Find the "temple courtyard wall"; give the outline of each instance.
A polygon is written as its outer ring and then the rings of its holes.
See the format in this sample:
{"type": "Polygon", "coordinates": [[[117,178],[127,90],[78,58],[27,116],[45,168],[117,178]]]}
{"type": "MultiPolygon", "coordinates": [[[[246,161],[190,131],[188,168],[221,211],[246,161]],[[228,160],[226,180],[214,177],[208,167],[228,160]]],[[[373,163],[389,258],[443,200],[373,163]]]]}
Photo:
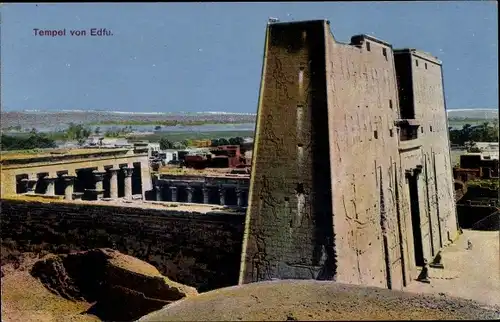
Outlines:
{"type": "Polygon", "coordinates": [[[9,254],[27,252],[44,252],[60,253],[106,247],[112,248],[145,261],[155,266],[164,275],[178,282],[196,287],[200,292],[237,284],[243,231],[244,213],[222,207],[168,203],[119,204],[113,205],[105,201],[68,201],[51,198],[32,197],[27,201],[25,196],[1,199],[1,214],[2,264],[9,260],[9,254]]]}

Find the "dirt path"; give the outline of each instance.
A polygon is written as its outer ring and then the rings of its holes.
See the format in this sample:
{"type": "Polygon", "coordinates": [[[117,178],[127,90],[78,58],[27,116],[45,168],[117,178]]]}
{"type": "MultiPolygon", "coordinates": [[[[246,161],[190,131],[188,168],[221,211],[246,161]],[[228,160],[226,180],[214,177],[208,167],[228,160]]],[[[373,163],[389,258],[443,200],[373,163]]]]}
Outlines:
{"type": "Polygon", "coordinates": [[[432,293],[436,294],[443,293],[452,296],[470,299],[483,303],[491,305],[500,305],[500,233],[497,231],[480,231],[464,230],[463,233],[457,241],[445,249],[442,254],[444,267],[444,270],[430,268],[430,274],[431,284],[413,282],[404,290],[416,293],[432,293]],[[469,239],[472,244],[472,250],[467,250],[467,242],[469,239]]]}

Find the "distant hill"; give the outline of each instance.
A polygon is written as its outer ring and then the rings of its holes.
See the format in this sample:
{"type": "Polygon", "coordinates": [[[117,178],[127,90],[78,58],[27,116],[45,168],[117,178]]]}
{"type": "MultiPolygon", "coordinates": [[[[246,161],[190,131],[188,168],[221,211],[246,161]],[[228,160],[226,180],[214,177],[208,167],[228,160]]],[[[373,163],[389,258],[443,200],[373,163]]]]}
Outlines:
{"type": "MultiPolygon", "coordinates": [[[[176,112],[155,113],[141,112],[99,111],[85,111],[71,110],[49,111],[4,111],[0,112],[0,124],[2,129],[14,127],[21,127],[28,130],[32,128],[45,131],[53,131],[65,129],[70,122],[87,124],[94,124],[106,122],[120,124],[132,124],[133,122],[149,124],[171,120],[175,120],[183,122],[196,121],[201,121],[232,124],[239,123],[254,123],[256,119],[256,114],[246,113],[216,112],[200,112],[196,113],[176,112]]],[[[461,128],[463,124],[468,123],[473,124],[498,119],[498,110],[494,109],[447,109],[448,118],[453,124],[449,125],[461,128]]]]}
{"type": "Polygon", "coordinates": [[[498,119],[499,115],[498,109],[451,109],[447,110],[448,119],[484,119],[489,120],[494,119],[498,119]]]}
{"type": "Polygon", "coordinates": [[[24,129],[31,129],[32,128],[48,130],[57,130],[65,129],[70,122],[76,123],[89,124],[105,123],[128,124],[132,122],[151,124],[159,123],[167,121],[192,122],[198,121],[222,123],[232,124],[239,123],[255,123],[256,114],[242,113],[204,112],[198,113],[173,112],[159,113],[137,112],[105,111],[86,111],[72,110],[50,111],[32,111],[13,111],[1,112],[0,124],[2,128],[20,126],[24,129]]]}

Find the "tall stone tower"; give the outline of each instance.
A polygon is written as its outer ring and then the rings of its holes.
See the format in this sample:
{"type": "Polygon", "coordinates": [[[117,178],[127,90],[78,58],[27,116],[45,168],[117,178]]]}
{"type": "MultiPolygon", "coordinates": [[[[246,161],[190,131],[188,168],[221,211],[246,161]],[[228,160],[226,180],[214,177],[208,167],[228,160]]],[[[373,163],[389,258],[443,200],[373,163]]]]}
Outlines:
{"type": "MultiPolygon", "coordinates": [[[[457,230],[453,206],[453,190],[449,160],[449,146],[447,134],[439,131],[433,136],[420,136],[422,123],[434,122],[433,126],[446,124],[440,67],[436,60],[432,74],[418,76],[426,88],[415,88],[416,76],[400,73],[399,69],[408,69],[408,63],[402,62],[403,67],[397,68],[392,45],[367,35],[353,36],[350,44],[335,42],[327,20],[275,23],[267,27],[249,199],[243,245],[240,283],[274,279],[322,279],[400,289],[415,275],[415,269],[425,257],[429,261],[444,244],[443,234],[454,236],[457,230]],[[412,117],[405,106],[400,104],[400,95],[413,102],[414,110],[423,112],[412,117]],[[431,102],[423,104],[417,96],[427,97],[430,86],[434,90],[431,102]],[[432,118],[426,119],[422,116],[429,109],[435,111],[432,118]],[[431,193],[441,188],[444,192],[438,200],[431,193]],[[435,190],[429,190],[432,181],[435,190]],[[428,176],[439,178],[430,181],[428,176]]],[[[401,51],[396,51],[400,58],[406,55],[401,51]]]]}

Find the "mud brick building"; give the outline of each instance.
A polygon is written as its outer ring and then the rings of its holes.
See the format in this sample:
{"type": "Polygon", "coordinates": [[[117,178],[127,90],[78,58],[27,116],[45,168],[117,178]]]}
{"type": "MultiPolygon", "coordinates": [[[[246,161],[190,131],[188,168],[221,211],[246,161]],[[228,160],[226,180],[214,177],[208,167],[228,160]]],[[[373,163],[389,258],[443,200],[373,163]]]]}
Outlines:
{"type": "Polygon", "coordinates": [[[441,62],[431,55],[412,49],[394,50],[390,44],[367,35],[354,36],[349,44],[336,41],[326,20],[286,23],[272,23],[267,27],[252,170],[242,256],[240,283],[245,283],[276,278],[324,279],[347,283],[400,289],[418,275],[418,267],[423,265],[424,259],[431,261],[438,251],[456,237],[458,231],[444,94],[441,62]]]}

